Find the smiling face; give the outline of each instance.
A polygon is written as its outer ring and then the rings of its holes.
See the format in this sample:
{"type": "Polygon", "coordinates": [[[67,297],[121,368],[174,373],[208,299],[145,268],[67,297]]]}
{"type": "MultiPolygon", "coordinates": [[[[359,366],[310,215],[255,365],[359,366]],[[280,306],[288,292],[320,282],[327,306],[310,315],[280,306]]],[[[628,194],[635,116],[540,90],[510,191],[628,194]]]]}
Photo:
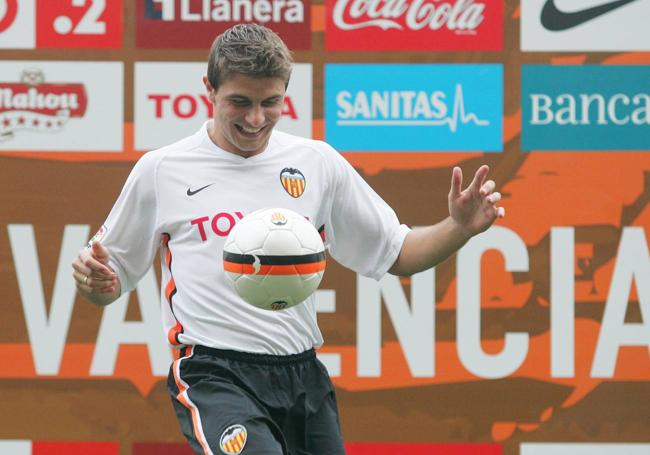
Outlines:
{"type": "Polygon", "coordinates": [[[213,89],[205,76],[204,83],[214,107],[213,125],[209,130],[209,135],[215,144],[226,151],[248,158],[260,153],[266,148],[273,128],[280,118],[283,108],[285,92],[285,81],[280,78],[257,78],[237,73],[231,75],[220,84],[217,90],[213,89]]]}

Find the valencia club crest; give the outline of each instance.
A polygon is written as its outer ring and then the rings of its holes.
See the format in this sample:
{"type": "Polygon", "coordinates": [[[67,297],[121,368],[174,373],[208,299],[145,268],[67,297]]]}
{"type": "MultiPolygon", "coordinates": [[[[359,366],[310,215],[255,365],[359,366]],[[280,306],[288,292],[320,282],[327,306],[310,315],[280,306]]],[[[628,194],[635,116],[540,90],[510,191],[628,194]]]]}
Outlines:
{"type": "Polygon", "coordinates": [[[229,455],[238,455],[243,451],[247,438],[247,433],[246,428],[242,425],[236,424],[228,427],[222,434],[220,438],[220,448],[223,453],[229,455]]]}
{"type": "Polygon", "coordinates": [[[293,197],[296,198],[300,197],[304,192],[306,185],[306,180],[302,172],[297,169],[293,168],[284,168],[281,172],[280,177],[281,183],[286,192],[293,197]]]}

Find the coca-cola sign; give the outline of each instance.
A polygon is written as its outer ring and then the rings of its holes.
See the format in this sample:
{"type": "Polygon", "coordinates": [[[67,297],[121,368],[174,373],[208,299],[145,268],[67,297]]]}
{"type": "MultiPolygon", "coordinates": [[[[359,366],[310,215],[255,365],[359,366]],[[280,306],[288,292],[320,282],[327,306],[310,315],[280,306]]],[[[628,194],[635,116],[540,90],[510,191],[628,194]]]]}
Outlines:
{"type": "Polygon", "coordinates": [[[326,47],[329,50],[501,50],[503,42],[503,0],[326,0],[327,14],[326,47]]]}

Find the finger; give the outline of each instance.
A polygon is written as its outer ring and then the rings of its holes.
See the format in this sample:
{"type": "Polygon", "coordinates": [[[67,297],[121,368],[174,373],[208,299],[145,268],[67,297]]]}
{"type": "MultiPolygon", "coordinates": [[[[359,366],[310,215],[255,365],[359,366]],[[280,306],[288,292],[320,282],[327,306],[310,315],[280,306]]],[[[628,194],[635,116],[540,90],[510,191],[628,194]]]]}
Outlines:
{"type": "Polygon", "coordinates": [[[107,264],[110,256],[108,250],[102,245],[100,241],[94,240],[91,246],[92,253],[95,258],[100,262],[104,264],[107,264]]]}
{"type": "Polygon", "coordinates": [[[115,285],[107,286],[100,288],[93,287],[86,285],[77,283],[77,289],[81,290],[88,294],[108,293],[112,293],[116,290],[116,286],[115,285]]]}
{"type": "Polygon", "coordinates": [[[76,269],[73,273],[73,277],[77,284],[85,284],[85,280],[88,275],[82,272],[76,271],[76,269]]]}
{"type": "Polygon", "coordinates": [[[102,275],[108,277],[115,275],[113,271],[108,267],[100,262],[95,258],[87,251],[84,251],[80,256],[81,261],[84,266],[89,269],[89,274],[98,275],[102,275]]]}
{"type": "Polygon", "coordinates": [[[505,216],[505,208],[503,207],[495,207],[496,212],[496,216],[499,218],[504,218],[505,216]]]}
{"type": "Polygon", "coordinates": [[[495,192],[486,197],[486,199],[488,202],[493,204],[501,200],[501,193],[497,192],[495,192]]]}
{"type": "Polygon", "coordinates": [[[72,265],[73,271],[73,275],[74,277],[74,272],[78,272],[83,275],[87,275],[91,273],[91,270],[85,266],[84,266],[80,257],[78,257],[73,261],[72,265]]]}
{"type": "Polygon", "coordinates": [[[462,188],[462,181],[463,177],[461,167],[455,166],[452,171],[451,187],[450,192],[450,197],[455,198],[459,196],[462,188]]]}
{"type": "Polygon", "coordinates": [[[117,285],[117,278],[107,279],[103,279],[74,272],[74,276],[77,287],[89,293],[98,292],[102,293],[111,292],[115,290],[117,285]]]}
{"type": "Polygon", "coordinates": [[[494,181],[493,180],[489,180],[483,184],[481,188],[480,193],[482,195],[487,195],[489,194],[495,189],[496,185],[494,181]]]}
{"type": "Polygon", "coordinates": [[[93,277],[88,277],[88,279],[82,284],[90,288],[95,292],[110,292],[116,288],[117,284],[117,279],[105,280],[98,279],[93,277]]]}
{"type": "Polygon", "coordinates": [[[489,171],[489,167],[486,165],[482,165],[476,172],[473,179],[468,188],[468,189],[478,195],[480,187],[482,186],[489,171]]]}

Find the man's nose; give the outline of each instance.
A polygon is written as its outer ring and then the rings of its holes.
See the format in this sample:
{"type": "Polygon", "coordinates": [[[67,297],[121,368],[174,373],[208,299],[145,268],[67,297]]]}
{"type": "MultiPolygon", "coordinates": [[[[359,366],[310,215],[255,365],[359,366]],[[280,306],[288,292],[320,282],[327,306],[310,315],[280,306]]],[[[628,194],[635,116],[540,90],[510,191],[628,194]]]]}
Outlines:
{"type": "Polygon", "coordinates": [[[261,106],[257,105],[252,107],[246,114],[245,119],[248,124],[253,127],[258,127],[262,126],[265,120],[264,110],[261,106]]]}

